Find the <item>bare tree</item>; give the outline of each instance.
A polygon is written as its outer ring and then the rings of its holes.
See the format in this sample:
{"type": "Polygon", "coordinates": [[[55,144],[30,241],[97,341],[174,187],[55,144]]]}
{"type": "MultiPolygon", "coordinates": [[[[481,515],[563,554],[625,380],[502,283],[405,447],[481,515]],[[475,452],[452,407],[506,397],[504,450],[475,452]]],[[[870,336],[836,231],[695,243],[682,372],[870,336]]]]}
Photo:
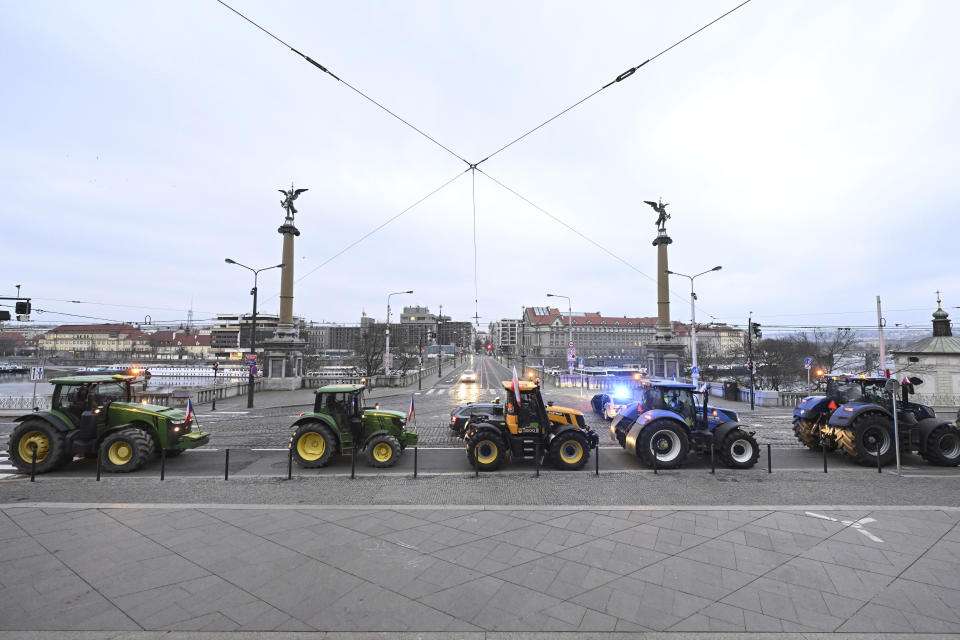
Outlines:
{"type": "Polygon", "coordinates": [[[831,332],[820,329],[814,329],[814,364],[820,368],[826,373],[832,373],[837,362],[854,351],[859,340],[851,328],[839,328],[831,332]]]}
{"type": "Polygon", "coordinates": [[[374,324],[361,334],[360,341],[360,347],[356,357],[356,365],[364,371],[367,376],[377,375],[383,367],[383,359],[385,344],[385,324],[374,324]]]}

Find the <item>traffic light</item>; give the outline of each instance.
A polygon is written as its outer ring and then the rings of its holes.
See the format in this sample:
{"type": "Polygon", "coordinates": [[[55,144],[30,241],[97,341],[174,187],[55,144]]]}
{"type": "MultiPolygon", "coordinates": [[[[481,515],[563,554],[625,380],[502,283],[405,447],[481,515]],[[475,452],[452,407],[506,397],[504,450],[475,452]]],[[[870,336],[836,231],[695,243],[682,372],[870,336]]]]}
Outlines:
{"type": "Polygon", "coordinates": [[[31,306],[30,301],[17,301],[15,305],[15,311],[17,315],[29,315],[31,311],[31,306]]]}
{"type": "Polygon", "coordinates": [[[755,323],[752,324],[752,328],[754,336],[758,339],[762,338],[762,332],[760,327],[761,327],[760,323],[753,322],[755,323]]]}

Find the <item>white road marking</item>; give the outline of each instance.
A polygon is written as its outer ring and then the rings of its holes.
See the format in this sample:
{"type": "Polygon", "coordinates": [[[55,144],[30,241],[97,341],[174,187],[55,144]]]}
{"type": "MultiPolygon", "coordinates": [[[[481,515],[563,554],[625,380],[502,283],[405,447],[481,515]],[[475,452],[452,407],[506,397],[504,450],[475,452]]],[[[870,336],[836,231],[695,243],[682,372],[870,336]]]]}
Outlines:
{"type": "Polygon", "coordinates": [[[840,523],[851,528],[855,529],[864,535],[873,542],[883,543],[883,540],[863,528],[863,524],[868,524],[877,520],[867,517],[855,521],[847,520],[841,520],[828,516],[807,511],[806,515],[817,518],[840,523]]]}

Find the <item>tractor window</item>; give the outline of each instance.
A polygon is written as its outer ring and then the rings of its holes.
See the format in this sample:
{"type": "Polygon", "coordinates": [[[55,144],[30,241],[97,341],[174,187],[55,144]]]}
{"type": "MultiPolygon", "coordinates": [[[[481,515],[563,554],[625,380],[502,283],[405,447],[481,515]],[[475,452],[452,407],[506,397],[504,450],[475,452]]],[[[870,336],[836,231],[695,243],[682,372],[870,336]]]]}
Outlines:
{"type": "Polygon", "coordinates": [[[102,406],[114,402],[122,402],[127,400],[125,384],[118,382],[112,383],[104,383],[92,386],[90,391],[93,396],[93,400],[94,406],[102,406]]]}

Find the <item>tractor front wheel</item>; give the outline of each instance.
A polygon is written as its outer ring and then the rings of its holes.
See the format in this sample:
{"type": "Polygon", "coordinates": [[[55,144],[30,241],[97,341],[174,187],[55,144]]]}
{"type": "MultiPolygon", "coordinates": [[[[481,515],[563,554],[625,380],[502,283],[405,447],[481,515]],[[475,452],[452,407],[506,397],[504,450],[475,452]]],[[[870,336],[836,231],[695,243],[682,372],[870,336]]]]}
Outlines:
{"type": "Polygon", "coordinates": [[[939,466],[958,466],[960,462],[960,430],[946,422],[932,430],[928,436],[921,454],[928,463],[939,466]]]}
{"type": "Polygon", "coordinates": [[[498,469],[502,464],[505,453],[505,445],[502,438],[489,430],[472,432],[467,439],[466,451],[468,460],[473,467],[474,463],[479,470],[490,471],[498,469]]]}
{"type": "Polygon", "coordinates": [[[672,422],[654,421],[642,430],[637,448],[638,454],[649,466],[655,466],[659,469],[671,469],[679,467],[686,457],[689,450],[689,439],[685,430],[680,426],[672,422]]]}
{"type": "Polygon", "coordinates": [[[149,435],[139,427],[130,427],[108,434],[101,443],[99,453],[103,470],[112,473],[127,473],[135,471],[141,468],[152,455],[152,444],[149,435]]]}
{"type": "Polygon", "coordinates": [[[325,466],[330,462],[337,449],[337,438],[328,426],[315,422],[311,422],[300,425],[292,437],[290,445],[293,450],[293,457],[299,466],[306,468],[317,468],[325,466]]]}
{"type": "Polygon", "coordinates": [[[369,465],[376,468],[382,468],[391,467],[395,465],[401,454],[401,447],[399,441],[393,435],[379,435],[370,439],[366,446],[366,456],[369,465]]]}
{"type": "Polygon", "coordinates": [[[35,473],[46,473],[60,468],[70,461],[70,457],[66,453],[67,444],[64,435],[49,423],[41,420],[27,420],[15,427],[10,436],[8,447],[8,454],[10,462],[22,472],[29,474],[35,453],[36,457],[35,473]]]}
{"type": "Polygon", "coordinates": [[[590,457],[589,446],[586,438],[581,434],[575,431],[567,431],[556,436],[550,444],[550,455],[553,465],[559,469],[570,470],[580,469],[586,464],[590,457]]]}
{"type": "Polygon", "coordinates": [[[759,447],[754,437],[741,429],[733,429],[724,438],[719,451],[720,460],[727,466],[731,468],[745,469],[753,467],[759,459],[759,447]]]}

